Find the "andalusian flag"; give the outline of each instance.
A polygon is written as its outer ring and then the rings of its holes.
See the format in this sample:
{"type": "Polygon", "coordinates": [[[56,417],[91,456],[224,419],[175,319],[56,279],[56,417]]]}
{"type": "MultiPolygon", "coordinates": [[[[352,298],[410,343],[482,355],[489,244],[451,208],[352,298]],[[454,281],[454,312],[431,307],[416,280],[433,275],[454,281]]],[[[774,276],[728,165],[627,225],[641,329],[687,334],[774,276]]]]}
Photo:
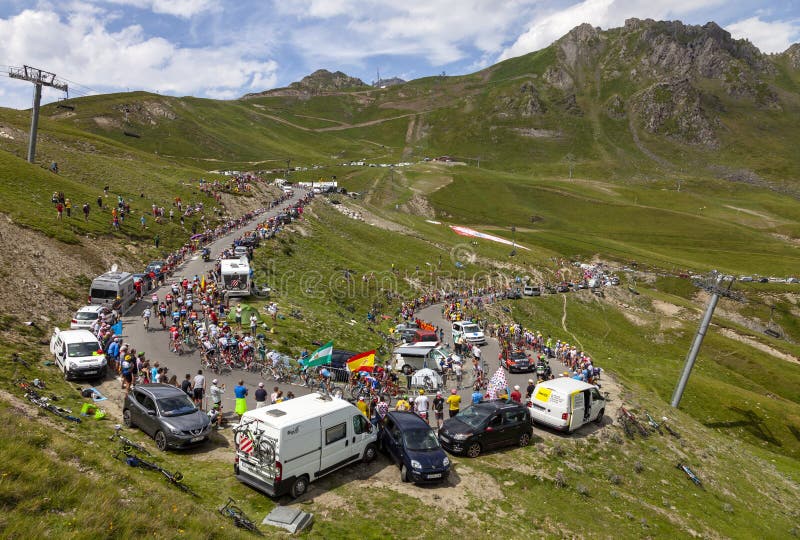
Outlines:
{"type": "Polygon", "coordinates": [[[372,372],[374,368],[376,350],[372,350],[370,351],[364,352],[351,357],[347,362],[347,367],[349,371],[354,372],[359,371],[372,372]]]}
{"type": "Polygon", "coordinates": [[[330,341],[314,352],[303,364],[306,367],[314,367],[331,363],[333,347],[333,341],[330,341]]]}

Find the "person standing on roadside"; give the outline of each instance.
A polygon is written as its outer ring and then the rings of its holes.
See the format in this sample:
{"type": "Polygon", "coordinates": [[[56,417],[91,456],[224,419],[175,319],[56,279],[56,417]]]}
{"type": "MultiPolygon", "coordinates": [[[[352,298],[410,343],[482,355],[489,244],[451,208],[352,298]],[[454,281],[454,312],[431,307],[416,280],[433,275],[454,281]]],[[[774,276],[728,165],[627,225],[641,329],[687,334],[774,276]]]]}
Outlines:
{"type": "Polygon", "coordinates": [[[440,390],[436,395],[436,396],[433,400],[433,409],[435,414],[436,424],[438,430],[443,422],[443,406],[445,401],[440,390]]]}
{"type": "Polygon", "coordinates": [[[238,384],[234,389],[234,392],[236,400],[235,411],[241,420],[242,416],[247,410],[246,398],[248,394],[248,390],[244,385],[244,381],[240,380],[238,384]]]}
{"type": "Polygon", "coordinates": [[[254,394],[256,402],[256,408],[266,407],[267,392],[264,388],[264,383],[259,381],[258,387],[254,394]]]}
{"type": "Polygon", "coordinates": [[[225,383],[219,385],[219,382],[216,378],[212,380],[212,384],[209,390],[210,397],[212,402],[211,409],[216,411],[214,418],[217,428],[221,428],[222,422],[222,396],[225,391],[225,383]]]}
{"type": "Polygon", "coordinates": [[[190,397],[192,397],[192,385],[191,374],[187,373],[184,380],[181,383],[181,389],[190,397]]]}
{"type": "Polygon", "coordinates": [[[87,223],[89,219],[90,210],[90,206],[89,203],[85,203],[82,208],[84,215],[84,219],[87,223]]]}
{"type": "Polygon", "coordinates": [[[193,399],[195,404],[198,408],[202,409],[202,405],[204,396],[205,388],[205,378],[202,369],[199,369],[193,380],[192,388],[193,394],[193,399]]]}
{"type": "Polygon", "coordinates": [[[447,398],[446,403],[448,404],[449,412],[449,417],[451,418],[455,416],[459,413],[461,400],[461,396],[458,394],[456,389],[451,389],[451,395],[447,398]]]}

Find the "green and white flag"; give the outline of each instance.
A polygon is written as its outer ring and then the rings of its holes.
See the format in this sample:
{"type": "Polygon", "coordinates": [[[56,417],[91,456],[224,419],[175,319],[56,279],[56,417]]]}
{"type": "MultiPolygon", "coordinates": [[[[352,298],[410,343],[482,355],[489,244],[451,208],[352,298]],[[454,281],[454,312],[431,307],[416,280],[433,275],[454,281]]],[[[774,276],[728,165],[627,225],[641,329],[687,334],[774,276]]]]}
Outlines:
{"type": "Polygon", "coordinates": [[[331,363],[333,347],[333,341],[331,341],[321,347],[312,354],[310,356],[304,363],[304,367],[314,367],[331,363]]]}

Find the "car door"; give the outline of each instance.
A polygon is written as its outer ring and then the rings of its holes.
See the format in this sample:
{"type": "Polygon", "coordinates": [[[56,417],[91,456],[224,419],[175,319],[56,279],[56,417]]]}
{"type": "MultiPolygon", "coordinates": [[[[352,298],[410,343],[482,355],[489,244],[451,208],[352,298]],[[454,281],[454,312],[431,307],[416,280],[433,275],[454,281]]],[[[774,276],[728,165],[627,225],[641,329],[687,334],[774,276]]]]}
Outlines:
{"type": "Polygon", "coordinates": [[[352,454],[355,456],[360,456],[369,440],[370,440],[373,427],[372,425],[363,414],[360,413],[353,416],[352,420],[353,428],[353,433],[351,436],[352,454]]]}
{"type": "Polygon", "coordinates": [[[339,413],[332,413],[321,417],[322,439],[322,450],[320,460],[320,470],[322,474],[334,469],[350,461],[352,457],[350,440],[348,436],[351,429],[347,427],[351,424],[350,418],[339,413]]]}
{"type": "Polygon", "coordinates": [[[394,421],[388,415],[384,420],[382,437],[383,435],[383,443],[384,447],[393,461],[396,463],[400,463],[401,458],[400,445],[400,434],[399,429],[394,421]]]}
{"type": "Polygon", "coordinates": [[[584,393],[577,391],[569,396],[569,403],[571,412],[570,417],[569,431],[573,431],[584,425],[584,414],[586,409],[584,399],[584,393]]]}
{"type": "Polygon", "coordinates": [[[599,414],[600,410],[604,409],[605,405],[605,400],[596,388],[593,388],[591,392],[591,420],[595,420],[599,414]]]}
{"type": "Polygon", "coordinates": [[[484,430],[483,441],[487,447],[495,447],[501,444],[504,436],[502,430],[503,419],[499,413],[495,413],[490,417],[484,430]]]}
{"type": "Polygon", "coordinates": [[[502,412],[503,421],[502,428],[503,438],[503,444],[507,445],[514,444],[518,441],[520,435],[527,430],[530,423],[525,410],[520,408],[516,408],[502,412]]]}

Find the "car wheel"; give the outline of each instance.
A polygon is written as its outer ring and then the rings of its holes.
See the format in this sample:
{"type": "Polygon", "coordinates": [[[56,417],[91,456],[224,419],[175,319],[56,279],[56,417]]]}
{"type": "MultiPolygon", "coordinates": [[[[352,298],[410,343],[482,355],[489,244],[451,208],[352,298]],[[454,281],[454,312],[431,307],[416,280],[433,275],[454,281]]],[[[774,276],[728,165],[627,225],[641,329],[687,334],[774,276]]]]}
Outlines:
{"type": "Polygon", "coordinates": [[[131,413],[129,409],[125,409],[123,412],[123,422],[126,427],[133,427],[134,425],[132,418],[131,413]]]}
{"type": "Polygon", "coordinates": [[[306,476],[301,476],[296,478],[292,484],[290,491],[290,493],[293,498],[297,498],[301,496],[306,492],[308,485],[308,481],[306,476]]]}
{"type": "Polygon", "coordinates": [[[521,447],[529,446],[528,445],[530,442],[531,437],[528,433],[524,433],[522,434],[521,434],[518,441],[518,445],[521,447]]]}
{"type": "Polygon", "coordinates": [[[467,448],[466,452],[467,456],[471,458],[475,458],[479,456],[481,452],[481,447],[480,443],[475,442],[470,444],[467,448]]]}
{"type": "Polygon", "coordinates": [[[602,424],[604,415],[604,409],[601,409],[597,416],[596,420],[595,418],[595,423],[600,424],[602,424]]]}
{"type": "Polygon", "coordinates": [[[408,471],[405,465],[402,465],[400,471],[400,478],[401,482],[405,482],[404,483],[409,481],[408,475],[408,471]]]}
{"type": "Polygon", "coordinates": [[[374,444],[369,444],[365,449],[362,459],[363,463],[368,463],[372,462],[375,458],[377,454],[376,448],[374,444]]]}
{"type": "Polygon", "coordinates": [[[157,431],[154,437],[155,443],[158,449],[162,451],[166,451],[167,447],[167,440],[166,436],[163,431],[157,431]]]}

